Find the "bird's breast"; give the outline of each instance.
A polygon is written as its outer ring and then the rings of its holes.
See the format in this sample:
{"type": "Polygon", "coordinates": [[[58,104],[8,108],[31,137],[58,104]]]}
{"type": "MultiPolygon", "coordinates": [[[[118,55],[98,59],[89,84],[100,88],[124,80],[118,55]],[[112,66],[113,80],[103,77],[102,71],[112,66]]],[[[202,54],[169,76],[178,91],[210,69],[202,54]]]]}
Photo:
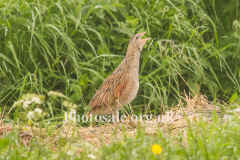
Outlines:
{"type": "Polygon", "coordinates": [[[132,72],[128,72],[126,84],[126,88],[124,89],[120,98],[120,103],[123,105],[129,104],[136,96],[139,88],[139,83],[138,72],[138,68],[135,68],[137,69],[130,71],[132,72]]]}

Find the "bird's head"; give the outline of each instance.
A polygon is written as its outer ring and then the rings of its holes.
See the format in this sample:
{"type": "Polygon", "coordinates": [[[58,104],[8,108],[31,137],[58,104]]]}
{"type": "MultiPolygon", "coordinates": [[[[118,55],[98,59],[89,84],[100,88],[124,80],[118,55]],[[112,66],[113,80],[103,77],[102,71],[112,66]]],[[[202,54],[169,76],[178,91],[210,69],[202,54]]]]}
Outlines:
{"type": "Polygon", "coordinates": [[[144,39],[142,38],[146,32],[141,32],[143,33],[139,33],[134,36],[130,41],[128,47],[128,51],[126,52],[131,52],[133,54],[140,53],[144,46],[147,41],[148,40],[151,38],[144,38],[144,39]]]}

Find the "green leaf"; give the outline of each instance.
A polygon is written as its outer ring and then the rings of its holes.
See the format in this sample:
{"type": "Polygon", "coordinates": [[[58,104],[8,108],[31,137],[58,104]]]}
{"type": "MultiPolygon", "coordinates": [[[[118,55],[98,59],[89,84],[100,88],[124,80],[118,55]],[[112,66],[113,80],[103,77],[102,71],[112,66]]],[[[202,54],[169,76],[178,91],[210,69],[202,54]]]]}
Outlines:
{"type": "Polygon", "coordinates": [[[7,149],[9,145],[9,139],[7,138],[0,138],[0,152],[2,152],[6,150],[7,150],[7,149]]]}
{"type": "Polygon", "coordinates": [[[237,92],[236,91],[233,95],[232,93],[231,99],[230,97],[229,102],[230,104],[236,101],[239,97],[237,92]]]}

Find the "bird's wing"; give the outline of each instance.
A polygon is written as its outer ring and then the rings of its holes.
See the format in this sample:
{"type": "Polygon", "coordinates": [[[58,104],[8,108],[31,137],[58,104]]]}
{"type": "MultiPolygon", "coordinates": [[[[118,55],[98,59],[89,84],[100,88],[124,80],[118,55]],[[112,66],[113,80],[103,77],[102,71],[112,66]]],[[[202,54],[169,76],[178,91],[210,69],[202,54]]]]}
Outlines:
{"type": "Polygon", "coordinates": [[[116,107],[117,103],[119,103],[118,101],[118,97],[121,95],[122,91],[126,88],[127,80],[126,75],[128,74],[121,68],[117,68],[111,75],[106,78],[101,86],[96,92],[96,93],[89,103],[89,107],[90,105],[92,111],[97,110],[104,110],[105,107],[112,108],[116,107]]]}

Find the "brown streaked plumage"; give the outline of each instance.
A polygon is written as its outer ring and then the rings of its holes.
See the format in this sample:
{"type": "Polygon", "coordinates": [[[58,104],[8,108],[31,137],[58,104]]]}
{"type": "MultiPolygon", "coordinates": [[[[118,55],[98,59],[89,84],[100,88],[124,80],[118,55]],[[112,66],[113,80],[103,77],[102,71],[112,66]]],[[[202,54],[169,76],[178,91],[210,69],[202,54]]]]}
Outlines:
{"type": "Polygon", "coordinates": [[[96,93],[91,100],[89,104],[91,108],[90,113],[95,114],[110,114],[114,112],[119,110],[122,106],[130,103],[136,96],[139,86],[139,81],[138,77],[139,67],[140,53],[144,45],[149,38],[141,39],[141,38],[145,33],[146,32],[139,33],[134,36],[130,41],[128,47],[125,57],[119,66],[115,69],[113,73],[106,78],[100,88],[96,92],[96,93]]]}

